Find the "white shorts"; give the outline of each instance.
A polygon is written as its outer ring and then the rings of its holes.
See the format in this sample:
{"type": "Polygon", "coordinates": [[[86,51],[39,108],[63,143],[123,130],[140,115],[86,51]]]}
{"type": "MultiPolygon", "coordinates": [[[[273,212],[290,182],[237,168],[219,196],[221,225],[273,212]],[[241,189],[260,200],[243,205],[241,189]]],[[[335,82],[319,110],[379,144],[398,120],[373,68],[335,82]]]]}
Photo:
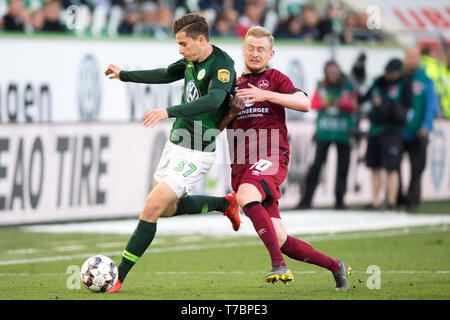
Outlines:
{"type": "Polygon", "coordinates": [[[158,182],[164,181],[172,188],[179,198],[189,193],[194,185],[200,181],[209,171],[213,165],[216,159],[216,152],[205,152],[194,150],[179,146],[169,141],[168,141],[165,146],[158,166],[154,174],[154,180],[158,182]]]}

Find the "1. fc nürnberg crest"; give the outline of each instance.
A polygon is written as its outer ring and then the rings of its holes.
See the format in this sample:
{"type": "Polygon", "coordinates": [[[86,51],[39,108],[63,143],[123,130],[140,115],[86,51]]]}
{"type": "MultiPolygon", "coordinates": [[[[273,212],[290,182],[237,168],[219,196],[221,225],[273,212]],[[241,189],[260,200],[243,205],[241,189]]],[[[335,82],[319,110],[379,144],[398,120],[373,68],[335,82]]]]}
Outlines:
{"type": "Polygon", "coordinates": [[[186,102],[191,102],[199,98],[200,96],[200,94],[195,84],[194,80],[192,80],[188,82],[185,89],[185,98],[186,102]]]}

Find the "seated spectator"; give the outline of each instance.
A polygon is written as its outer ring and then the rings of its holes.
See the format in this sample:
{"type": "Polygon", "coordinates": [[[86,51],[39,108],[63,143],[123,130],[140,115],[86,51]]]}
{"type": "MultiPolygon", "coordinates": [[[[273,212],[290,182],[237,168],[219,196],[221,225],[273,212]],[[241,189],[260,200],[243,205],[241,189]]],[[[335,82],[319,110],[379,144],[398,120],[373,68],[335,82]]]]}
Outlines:
{"type": "Polygon", "coordinates": [[[125,18],[120,24],[118,28],[118,33],[121,34],[126,34],[130,35],[136,33],[135,29],[138,22],[140,21],[141,15],[138,5],[132,4],[128,6],[127,7],[125,13],[125,18]]]}
{"type": "Polygon", "coordinates": [[[280,24],[274,34],[275,38],[294,39],[303,39],[302,28],[302,22],[300,18],[292,16],[280,24]]]}
{"type": "Polygon", "coordinates": [[[380,41],[381,37],[375,30],[371,30],[367,28],[367,14],[364,12],[357,13],[355,12],[349,12],[345,19],[344,26],[342,34],[342,42],[348,44],[357,41],[357,42],[368,41],[380,41]]]}
{"type": "Polygon", "coordinates": [[[155,28],[157,24],[157,21],[158,7],[154,2],[148,1],[143,4],[142,9],[142,20],[138,23],[137,28],[137,33],[141,35],[148,35],[146,36],[154,35],[155,28]]]}
{"type": "Polygon", "coordinates": [[[235,35],[233,26],[232,26],[230,22],[227,18],[227,17],[222,13],[217,16],[217,17],[215,22],[211,29],[211,36],[226,37],[230,37],[235,35]]]}
{"type": "Polygon", "coordinates": [[[222,5],[221,0],[198,0],[198,6],[201,11],[209,9],[212,9],[218,13],[222,10],[222,5]]]}
{"type": "Polygon", "coordinates": [[[35,10],[35,11],[30,12],[28,20],[30,21],[26,24],[26,29],[28,33],[41,32],[44,25],[44,16],[43,12],[39,10],[35,10]]]}
{"type": "Polygon", "coordinates": [[[239,12],[235,9],[231,7],[226,9],[223,12],[223,14],[227,19],[228,20],[233,31],[233,35],[236,35],[236,28],[238,24],[239,14],[239,12]]]}
{"type": "Polygon", "coordinates": [[[342,36],[342,42],[348,44],[348,43],[352,43],[355,39],[355,35],[357,31],[359,25],[358,22],[358,16],[356,12],[350,11],[347,15],[344,21],[344,28],[342,36]]]}
{"type": "Polygon", "coordinates": [[[262,25],[264,15],[266,8],[266,4],[264,0],[262,1],[258,0],[254,0],[248,2],[245,8],[244,15],[239,18],[238,23],[236,30],[237,36],[244,38],[247,32],[250,28],[255,26],[262,25]]]}
{"type": "Polygon", "coordinates": [[[302,29],[301,33],[304,39],[309,40],[319,40],[321,36],[318,26],[319,24],[319,18],[317,13],[315,9],[311,6],[305,6],[302,10],[302,29]]]}
{"type": "Polygon", "coordinates": [[[3,18],[3,29],[6,31],[24,31],[25,27],[24,20],[25,11],[24,6],[22,0],[11,0],[8,6],[8,12],[3,18]]]}
{"type": "Polygon", "coordinates": [[[328,4],[327,8],[327,12],[325,18],[321,20],[318,26],[320,33],[320,39],[323,40],[328,35],[333,34],[341,36],[343,29],[343,14],[340,2],[337,0],[333,0],[328,4]]]}
{"type": "Polygon", "coordinates": [[[155,36],[160,39],[162,39],[172,35],[173,34],[172,29],[172,24],[174,19],[174,15],[172,10],[168,7],[163,6],[158,10],[157,19],[157,25],[155,28],[155,36]]]}
{"type": "Polygon", "coordinates": [[[44,5],[43,11],[44,19],[44,23],[42,27],[41,31],[52,32],[65,32],[66,30],[62,23],[60,21],[60,13],[62,8],[60,0],[48,0],[44,5]]]}

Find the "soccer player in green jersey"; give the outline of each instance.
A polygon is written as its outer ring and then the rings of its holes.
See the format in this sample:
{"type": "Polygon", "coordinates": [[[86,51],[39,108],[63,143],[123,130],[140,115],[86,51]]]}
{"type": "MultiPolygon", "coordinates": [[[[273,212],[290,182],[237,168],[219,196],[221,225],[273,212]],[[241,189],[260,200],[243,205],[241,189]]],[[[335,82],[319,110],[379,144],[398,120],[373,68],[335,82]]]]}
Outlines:
{"type": "Polygon", "coordinates": [[[122,81],[142,83],[170,83],[184,78],[184,87],[181,104],[151,111],[146,114],[143,123],[145,127],[154,127],[159,121],[169,118],[176,118],[154,176],[154,186],[147,198],[137,226],[124,251],[119,268],[119,278],[115,286],[109,292],[121,291],[123,282],[129,271],[150,245],[156,232],[157,221],[158,217],[169,217],[174,215],[203,213],[211,211],[221,211],[229,218],[236,232],[240,225],[239,209],[234,192],[224,197],[200,196],[187,196],[190,190],[210,169],[216,160],[215,139],[220,132],[218,129],[223,118],[229,109],[229,99],[234,90],[236,77],[233,60],[223,51],[209,42],[209,27],[205,19],[197,14],[187,14],[173,22],[173,28],[182,58],[166,68],[140,71],[125,71],[115,65],[109,65],[104,74],[111,79],[118,79],[122,81]]]}

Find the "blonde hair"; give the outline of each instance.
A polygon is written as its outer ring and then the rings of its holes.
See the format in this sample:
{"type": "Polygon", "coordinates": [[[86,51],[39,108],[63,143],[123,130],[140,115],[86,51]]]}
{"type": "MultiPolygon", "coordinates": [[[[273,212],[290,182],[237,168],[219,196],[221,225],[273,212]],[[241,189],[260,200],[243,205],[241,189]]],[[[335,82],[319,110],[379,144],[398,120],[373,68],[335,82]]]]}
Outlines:
{"type": "Polygon", "coordinates": [[[260,26],[254,26],[256,27],[251,27],[247,32],[245,36],[245,40],[250,36],[252,36],[256,38],[261,38],[265,37],[269,39],[269,42],[272,48],[274,43],[274,38],[270,32],[266,29],[260,26]]]}

